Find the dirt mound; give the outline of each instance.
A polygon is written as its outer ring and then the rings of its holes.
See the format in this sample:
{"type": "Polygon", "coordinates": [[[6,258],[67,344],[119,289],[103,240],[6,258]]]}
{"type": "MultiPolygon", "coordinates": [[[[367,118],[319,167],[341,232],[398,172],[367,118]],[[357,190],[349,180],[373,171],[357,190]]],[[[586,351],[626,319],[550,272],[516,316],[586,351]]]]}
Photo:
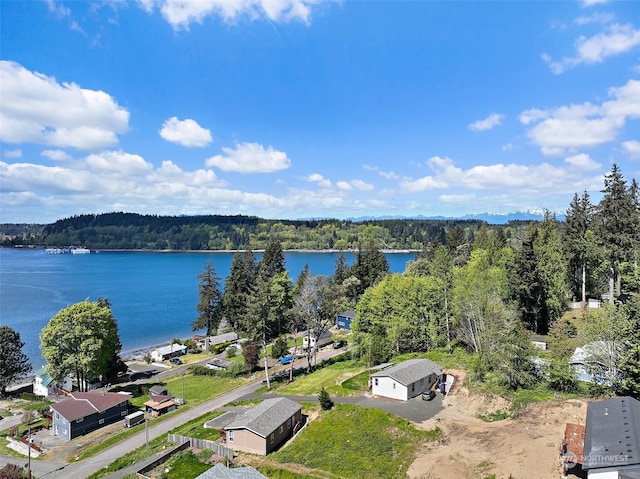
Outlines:
{"type": "Polygon", "coordinates": [[[515,419],[485,422],[477,418],[479,414],[486,415],[507,410],[510,406],[509,401],[503,398],[470,392],[463,382],[447,397],[445,409],[434,418],[419,425],[423,428],[430,429],[436,426],[441,428],[443,434],[442,443],[423,449],[409,468],[408,477],[418,479],[439,479],[482,478],[495,473],[497,478],[508,478],[510,474],[516,479],[547,479],[561,476],[561,468],[558,454],[566,422],[585,424],[586,403],[582,401],[553,401],[528,405],[515,419]]]}

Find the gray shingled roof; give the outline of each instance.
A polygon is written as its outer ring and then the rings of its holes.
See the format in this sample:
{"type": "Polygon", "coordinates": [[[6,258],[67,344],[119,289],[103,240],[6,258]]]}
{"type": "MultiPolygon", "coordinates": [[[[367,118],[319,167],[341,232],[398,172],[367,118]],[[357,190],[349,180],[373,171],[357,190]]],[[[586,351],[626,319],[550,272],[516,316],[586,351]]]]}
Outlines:
{"type": "Polygon", "coordinates": [[[253,468],[249,466],[234,468],[230,469],[220,463],[219,463],[196,477],[195,479],[267,479],[266,477],[253,468]]]}
{"type": "Polygon", "coordinates": [[[378,372],[371,375],[373,377],[390,377],[399,383],[406,386],[413,383],[434,373],[438,376],[442,374],[442,367],[427,359],[411,359],[403,362],[397,365],[378,372]]]}
{"type": "Polygon", "coordinates": [[[302,408],[299,404],[286,398],[282,397],[280,398],[268,399],[259,404],[238,417],[231,423],[225,427],[226,430],[237,429],[247,429],[264,438],[273,432],[288,419],[302,408]]]}
{"type": "Polygon", "coordinates": [[[583,469],[586,470],[607,467],[616,467],[640,464],[640,401],[630,397],[622,397],[588,403],[584,447],[584,458],[583,469]]]}

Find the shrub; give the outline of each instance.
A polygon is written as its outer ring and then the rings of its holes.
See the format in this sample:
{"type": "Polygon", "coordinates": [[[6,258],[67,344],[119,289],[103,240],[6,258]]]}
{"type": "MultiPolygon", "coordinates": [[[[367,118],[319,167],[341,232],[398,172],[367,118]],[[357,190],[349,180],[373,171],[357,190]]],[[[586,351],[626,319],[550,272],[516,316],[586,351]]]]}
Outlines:
{"type": "Polygon", "coordinates": [[[284,357],[288,352],[287,341],[285,336],[279,336],[274,342],[271,349],[271,358],[278,359],[284,357]]]}
{"type": "Polygon", "coordinates": [[[318,397],[322,410],[331,410],[334,404],[325,388],[323,386],[318,397]]]}
{"type": "Polygon", "coordinates": [[[27,478],[27,474],[23,469],[18,466],[14,464],[8,463],[4,467],[0,468],[0,478],[5,479],[20,479],[27,478]]]}

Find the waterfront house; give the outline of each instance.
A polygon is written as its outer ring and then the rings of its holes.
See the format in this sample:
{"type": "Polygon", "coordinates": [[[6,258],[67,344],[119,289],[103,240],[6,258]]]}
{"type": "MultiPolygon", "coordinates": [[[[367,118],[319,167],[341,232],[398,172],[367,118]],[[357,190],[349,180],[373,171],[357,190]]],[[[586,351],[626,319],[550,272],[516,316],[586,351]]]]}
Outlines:
{"type": "Polygon", "coordinates": [[[588,403],[587,410],[582,467],[583,471],[587,471],[587,479],[631,479],[640,478],[640,401],[630,397],[619,397],[600,401],[595,401],[588,403]]]}
{"type": "Polygon", "coordinates": [[[49,374],[47,373],[44,367],[35,371],[33,381],[33,392],[36,396],[45,397],[56,393],[58,388],[68,392],[72,391],[73,386],[72,383],[72,379],[68,377],[64,379],[62,384],[57,384],[49,374]]]}
{"type": "Polygon", "coordinates": [[[186,354],[187,350],[187,346],[180,344],[173,344],[161,347],[160,347],[152,351],[150,355],[151,355],[152,361],[162,362],[163,361],[175,357],[186,354]]]}
{"type": "Polygon", "coordinates": [[[203,339],[199,339],[198,342],[201,346],[203,350],[208,351],[213,347],[221,344],[228,343],[232,343],[237,342],[239,338],[237,333],[233,332],[228,332],[230,333],[226,333],[214,336],[208,336],[203,339]]]}
{"type": "Polygon", "coordinates": [[[67,440],[80,436],[107,425],[122,420],[127,414],[131,394],[121,392],[117,393],[92,391],[92,392],[71,392],[69,398],[51,405],[53,424],[53,434],[67,440]]]}
{"type": "Polygon", "coordinates": [[[153,394],[150,390],[149,396],[150,400],[144,403],[145,408],[146,412],[152,416],[152,417],[156,417],[171,411],[177,409],[177,405],[173,396],[166,394],[166,388],[164,394],[153,394]]]}
{"type": "Polygon", "coordinates": [[[381,396],[406,401],[421,394],[423,392],[432,389],[437,383],[443,374],[441,366],[427,359],[411,359],[403,362],[397,365],[387,368],[375,373],[370,376],[370,386],[374,395],[381,396]]]}
{"type": "Polygon", "coordinates": [[[336,327],[339,331],[341,329],[351,331],[351,324],[355,317],[355,311],[349,310],[341,313],[337,315],[336,323],[336,327]]]}
{"type": "Polygon", "coordinates": [[[301,407],[298,403],[283,397],[266,400],[237,417],[223,429],[226,437],[226,447],[250,453],[266,455],[275,450],[298,430],[301,425],[302,418],[301,407]]]}

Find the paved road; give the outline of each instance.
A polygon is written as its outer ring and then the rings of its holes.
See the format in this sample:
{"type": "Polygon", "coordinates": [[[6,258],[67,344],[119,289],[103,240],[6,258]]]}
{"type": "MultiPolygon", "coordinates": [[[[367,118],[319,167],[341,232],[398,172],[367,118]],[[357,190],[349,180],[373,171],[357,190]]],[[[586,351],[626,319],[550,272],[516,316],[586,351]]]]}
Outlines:
{"type": "MultiPolygon", "coordinates": [[[[88,459],[80,462],[65,464],[61,462],[49,461],[32,461],[32,469],[38,479],[66,478],[79,479],[86,477],[102,468],[107,466],[115,460],[133,450],[144,445],[146,440],[146,433],[143,428],[140,432],[88,459]]],[[[213,410],[220,408],[230,402],[239,400],[253,393],[259,388],[263,386],[262,375],[258,375],[258,379],[216,398],[189,409],[184,410],[157,424],[152,425],[148,429],[149,441],[165,434],[172,429],[213,410]]],[[[345,351],[342,349],[336,350],[329,348],[318,353],[318,363],[345,351]]],[[[9,456],[0,456],[0,466],[9,463],[17,464],[26,463],[26,458],[22,459],[9,456]]],[[[111,479],[122,477],[125,473],[124,469],[107,477],[111,479]]],[[[180,374],[181,368],[173,368],[165,373],[180,374]]]]}

